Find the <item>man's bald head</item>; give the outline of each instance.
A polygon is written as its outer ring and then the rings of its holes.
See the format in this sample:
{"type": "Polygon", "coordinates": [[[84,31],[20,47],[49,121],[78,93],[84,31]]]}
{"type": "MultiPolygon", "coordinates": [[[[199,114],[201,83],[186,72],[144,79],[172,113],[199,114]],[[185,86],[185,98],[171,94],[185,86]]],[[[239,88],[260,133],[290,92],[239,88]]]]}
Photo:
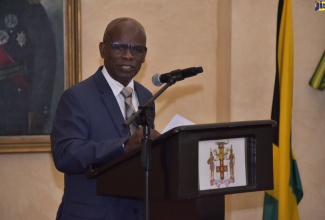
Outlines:
{"type": "Polygon", "coordinates": [[[120,17],[122,18],[117,18],[113,20],[107,25],[103,38],[103,42],[107,42],[114,41],[114,35],[115,33],[123,30],[124,29],[129,28],[127,29],[132,29],[136,32],[143,36],[144,42],[144,46],[146,43],[146,35],[144,27],[136,20],[132,18],[124,17],[120,17]]]}
{"type": "Polygon", "coordinates": [[[108,24],[105,31],[103,38],[103,42],[99,43],[99,48],[101,56],[104,60],[105,67],[112,78],[117,81],[121,83],[122,85],[127,86],[133,78],[135,76],[136,76],[145,60],[146,55],[147,51],[146,44],[146,36],[145,31],[142,25],[137,21],[131,18],[124,17],[115,19],[108,24]],[[146,48],[140,51],[143,52],[134,51],[137,47],[146,48]]]}

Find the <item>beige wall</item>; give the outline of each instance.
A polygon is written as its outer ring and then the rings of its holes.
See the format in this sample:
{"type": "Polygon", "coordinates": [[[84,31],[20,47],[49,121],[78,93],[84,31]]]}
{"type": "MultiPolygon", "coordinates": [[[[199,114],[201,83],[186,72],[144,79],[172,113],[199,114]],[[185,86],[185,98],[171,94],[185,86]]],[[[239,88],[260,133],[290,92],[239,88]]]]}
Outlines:
{"type": "Polygon", "coordinates": [[[210,100],[216,100],[216,64],[217,54],[216,50],[217,32],[217,28],[216,24],[217,20],[217,1],[213,0],[199,1],[191,0],[184,4],[184,1],[159,1],[143,0],[139,1],[129,0],[122,3],[118,0],[114,1],[97,0],[98,4],[92,4],[93,0],[83,0],[84,5],[88,7],[82,11],[82,39],[83,51],[82,64],[83,76],[87,77],[94,73],[102,62],[98,57],[98,44],[102,39],[103,31],[109,21],[115,18],[124,16],[133,17],[140,21],[144,26],[148,35],[147,40],[148,52],[141,72],[138,74],[137,79],[147,85],[154,94],[160,89],[152,85],[151,80],[152,75],[157,72],[162,73],[177,69],[185,68],[193,66],[203,66],[204,72],[196,77],[181,82],[172,86],[157,100],[157,108],[159,112],[156,123],[158,129],[162,130],[175,113],[182,113],[183,116],[198,123],[211,122],[216,122],[216,102],[211,102],[207,105],[210,100]],[[204,109],[204,113],[199,115],[199,108],[204,109]],[[211,86],[205,86],[208,81],[211,86]],[[94,16],[94,11],[96,11],[96,16],[94,20],[94,16]]]}
{"type": "MultiPolygon", "coordinates": [[[[275,71],[275,38],[277,5],[276,1],[248,0],[243,1],[217,0],[167,0],[163,1],[149,0],[82,0],[82,78],[90,77],[102,62],[98,53],[98,44],[108,21],[116,17],[123,16],[133,17],[142,22],[146,29],[148,37],[148,55],[142,70],[137,79],[147,85],[154,94],[159,89],[151,84],[151,76],[157,72],[163,73],[176,69],[202,65],[204,73],[177,83],[167,90],[157,101],[157,129],[162,130],[174,114],[178,113],[198,124],[222,121],[238,121],[270,118],[270,113],[275,71]]],[[[298,163],[305,194],[299,208],[301,219],[325,219],[325,210],[321,207],[325,200],[325,191],[322,181],[325,177],[322,167],[325,159],[323,146],[322,135],[325,129],[325,111],[324,93],[312,89],[307,85],[325,47],[324,12],[314,12],[314,1],[293,0],[293,5],[295,48],[295,69],[293,119],[293,147],[298,163]]],[[[53,166],[50,154],[42,153],[39,154],[0,154],[0,219],[12,220],[21,219],[30,219],[35,220],[54,219],[57,207],[61,199],[63,187],[63,177],[53,166]]],[[[263,192],[254,192],[226,196],[226,219],[261,219],[263,207],[263,192]]]]}

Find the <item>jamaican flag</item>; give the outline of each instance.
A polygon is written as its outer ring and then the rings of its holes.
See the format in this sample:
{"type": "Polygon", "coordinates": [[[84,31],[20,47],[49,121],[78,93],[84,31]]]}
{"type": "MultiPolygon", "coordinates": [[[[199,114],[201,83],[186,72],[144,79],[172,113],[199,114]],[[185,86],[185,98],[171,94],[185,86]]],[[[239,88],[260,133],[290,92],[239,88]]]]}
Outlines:
{"type": "Polygon", "coordinates": [[[280,0],[278,7],[277,35],[276,70],[276,74],[272,110],[272,119],[278,122],[273,139],[273,161],[274,189],[265,192],[264,203],[263,220],[292,220],[299,219],[298,210],[297,206],[302,198],[303,194],[298,168],[291,146],[291,131],[292,109],[293,83],[293,33],[292,10],[292,4],[291,0],[280,0]]]}
{"type": "Polygon", "coordinates": [[[325,49],[324,51],[320,61],[319,62],[315,71],[309,82],[309,85],[313,88],[319,90],[324,90],[325,88],[325,49]]]}

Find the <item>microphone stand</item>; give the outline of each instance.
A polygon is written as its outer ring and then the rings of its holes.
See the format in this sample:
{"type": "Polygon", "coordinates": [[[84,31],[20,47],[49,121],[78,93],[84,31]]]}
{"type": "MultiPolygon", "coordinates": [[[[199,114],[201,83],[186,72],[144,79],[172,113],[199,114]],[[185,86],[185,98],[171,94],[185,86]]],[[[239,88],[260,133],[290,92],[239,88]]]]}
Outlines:
{"type": "Polygon", "coordinates": [[[149,211],[150,213],[149,204],[149,188],[150,172],[152,168],[152,141],[150,138],[150,125],[154,125],[151,118],[151,109],[150,107],[153,103],[167,88],[176,83],[179,79],[177,76],[175,77],[171,77],[167,83],[148,101],[143,106],[139,106],[139,110],[126,120],[123,124],[124,127],[128,127],[134,120],[139,125],[143,126],[143,133],[144,137],[142,140],[141,164],[145,171],[145,182],[146,186],[145,191],[145,210],[146,220],[149,220],[149,211]]]}

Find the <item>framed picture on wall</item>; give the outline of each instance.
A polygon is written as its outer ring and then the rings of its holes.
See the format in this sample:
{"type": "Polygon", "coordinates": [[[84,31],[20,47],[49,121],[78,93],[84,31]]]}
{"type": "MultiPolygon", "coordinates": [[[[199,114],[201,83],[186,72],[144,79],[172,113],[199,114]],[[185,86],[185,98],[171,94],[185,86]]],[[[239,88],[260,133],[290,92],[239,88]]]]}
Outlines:
{"type": "Polygon", "coordinates": [[[29,152],[50,152],[50,133],[57,103],[63,91],[81,79],[80,62],[80,0],[1,0],[0,5],[0,153],[29,152]]]}

